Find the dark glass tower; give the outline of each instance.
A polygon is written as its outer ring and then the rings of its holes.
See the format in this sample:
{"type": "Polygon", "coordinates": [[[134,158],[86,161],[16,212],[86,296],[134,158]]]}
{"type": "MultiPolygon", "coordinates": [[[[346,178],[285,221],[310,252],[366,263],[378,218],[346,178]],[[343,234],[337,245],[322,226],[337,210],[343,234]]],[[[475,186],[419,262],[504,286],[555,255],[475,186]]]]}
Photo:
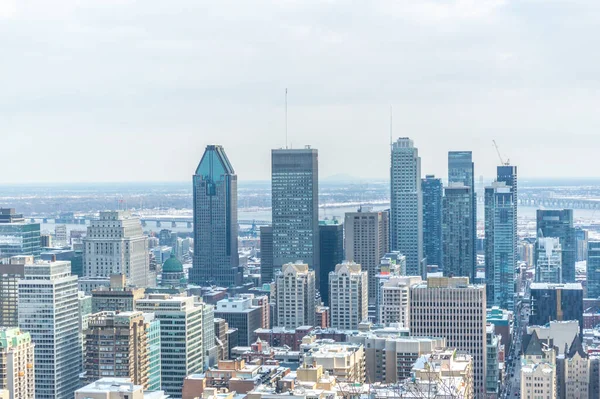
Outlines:
{"type": "Polygon", "coordinates": [[[471,151],[448,151],[448,185],[460,183],[469,188],[471,197],[469,205],[470,213],[470,219],[471,227],[468,229],[471,236],[470,240],[473,244],[470,249],[471,253],[469,257],[473,263],[467,266],[466,269],[473,268],[473,277],[475,272],[477,255],[475,242],[477,242],[477,198],[474,181],[474,164],[471,151]]]}
{"type": "Polygon", "coordinates": [[[190,272],[190,282],[201,285],[215,284],[227,287],[240,284],[242,276],[239,269],[238,242],[237,199],[237,177],[228,159],[222,146],[214,145],[208,145],[193,177],[194,233],[194,250],[193,267],[190,272]]]}
{"type": "Polygon", "coordinates": [[[344,225],[337,220],[320,221],[319,227],[320,245],[320,282],[319,289],[323,303],[329,305],[329,273],[335,271],[335,267],[343,262],[344,258],[344,225]]]}
{"type": "Polygon", "coordinates": [[[589,241],[587,245],[587,298],[600,298],[600,241],[589,241]]]}
{"type": "Polygon", "coordinates": [[[261,283],[269,283],[274,280],[273,265],[273,230],[272,226],[261,226],[260,229],[260,243],[261,265],[261,283]]]}
{"type": "Polygon", "coordinates": [[[272,216],[273,238],[273,265],[274,271],[280,270],[282,265],[291,262],[302,261],[314,269],[317,280],[317,287],[320,275],[319,258],[318,182],[318,150],[308,147],[301,149],[272,149],[272,216]]]}
{"type": "MultiPolygon", "coordinates": [[[[559,238],[562,249],[562,282],[568,283],[575,282],[575,266],[577,254],[577,246],[575,230],[573,226],[573,209],[564,209],[562,210],[537,210],[537,237],[554,237],[559,238]]],[[[537,263],[537,257],[534,262],[537,263]]]]}
{"type": "Polygon", "coordinates": [[[580,283],[559,284],[537,283],[531,283],[530,289],[531,297],[531,313],[529,319],[529,325],[544,325],[551,321],[566,321],[575,320],[579,321],[580,333],[583,328],[583,290],[580,283]]]}
{"type": "Polygon", "coordinates": [[[458,277],[465,276],[473,279],[475,275],[475,259],[473,258],[475,242],[472,230],[474,225],[471,219],[473,215],[471,204],[473,199],[471,188],[461,183],[451,183],[451,185],[445,188],[445,195],[443,199],[442,224],[443,238],[443,255],[444,275],[458,277]]]}
{"type": "Polygon", "coordinates": [[[433,175],[427,175],[422,181],[421,185],[423,196],[423,244],[424,254],[428,265],[438,265],[439,269],[443,268],[442,253],[442,207],[443,187],[441,179],[437,178],[433,175]]]}

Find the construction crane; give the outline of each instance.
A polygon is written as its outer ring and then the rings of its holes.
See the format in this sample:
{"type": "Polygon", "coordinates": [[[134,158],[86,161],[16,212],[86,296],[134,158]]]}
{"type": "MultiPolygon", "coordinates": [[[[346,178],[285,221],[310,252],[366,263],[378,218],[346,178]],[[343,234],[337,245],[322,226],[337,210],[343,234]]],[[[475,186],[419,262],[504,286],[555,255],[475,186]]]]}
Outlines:
{"type": "Polygon", "coordinates": [[[504,162],[500,153],[499,148],[495,140],[493,138],[493,144],[496,150],[498,157],[500,161],[501,165],[505,166],[509,166],[510,164],[510,160],[508,159],[504,162]]]}

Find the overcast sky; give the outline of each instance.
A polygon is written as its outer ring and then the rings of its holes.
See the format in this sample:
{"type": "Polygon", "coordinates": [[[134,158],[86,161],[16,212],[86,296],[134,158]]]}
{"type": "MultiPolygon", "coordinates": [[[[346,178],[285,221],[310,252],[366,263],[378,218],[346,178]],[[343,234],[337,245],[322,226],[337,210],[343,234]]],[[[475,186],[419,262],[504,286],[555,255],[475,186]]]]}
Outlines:
{"type": "Polygon", "coordinates": [[[215,1],[185,0],[0,0],[0,182],[184,181],[190,179],[206,144],[223,144],[241,180],[270,178],[270,149],[285,146],[284,92],[289,88],[288,111],[289,142],[294,148],[308,144],[319,149],[321,177],[344,174],[365,178],[387,177],[389,165],[389,106],[393,105],[393,137],[413,137],[422,158],[422,172],[447,176],[447,150],[473,150],[477,175],[492,176],[499,161],[491,141],[495,138],[503,155],[518,166],[521,177],[600,176],[597,162],[600,152],[600,0],[376,0],[364,1],[263,0],[215,1]]]}

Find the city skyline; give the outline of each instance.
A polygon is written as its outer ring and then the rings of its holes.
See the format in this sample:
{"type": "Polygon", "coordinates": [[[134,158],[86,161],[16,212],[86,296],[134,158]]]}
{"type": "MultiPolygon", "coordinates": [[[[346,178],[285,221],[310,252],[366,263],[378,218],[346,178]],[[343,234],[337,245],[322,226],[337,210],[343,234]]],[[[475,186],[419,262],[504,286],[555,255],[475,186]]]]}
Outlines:
{"type": "Polygon", "coordinates": [[[412,136],[422,152],[424,171],[443,177],[446,151],[472,149],[477,169],[490,175],[498,162],[491,140],[496,139],[502,153],[530,176],[596,176],[596,170],[581,168],[581,162],[540,164],[538,159],[592,158],[600,138],[595,132],[600,119],[593,106],[598,102],[596,55],[590,51],[597,27],[597,2],[556,0],[549,8],[531,0],[517,2],[508,0],[392,2],[383,0],[350,6],[312,1],[229,6],[217,2],[200,7],[194,2],[186,0],[171,8],[158,1],[146,1],[141,12],[135,2],[54,2],[5,0],[0,4],[1,44],[5,51],[0,98],[0,129],[5,132],[6,164],[22,164],[1,182],[62,181],[185,181],[206,144],[217,142],[227,148],[242,180],[266,179],[269,174],[269,149],[285,146],[284,92],[288,88],[288,141],[295,149],[309,143],[320,150],[323,177],[339,173],[336,154],[359,154],[373,164],[368,170],[352,164],[343,166],[348,173],[363,178],[386,177],[389,140],[389,105],[394,107],[394,136],[412,136]],[[41,167],[44,160],[64,150],[70,157],[53,156],[52,167],[41,167]],[[88,148],[105,155],[90,162],[88,148]],[[20,157],[25,151],[32,162],[22,163],[20,157]]]}

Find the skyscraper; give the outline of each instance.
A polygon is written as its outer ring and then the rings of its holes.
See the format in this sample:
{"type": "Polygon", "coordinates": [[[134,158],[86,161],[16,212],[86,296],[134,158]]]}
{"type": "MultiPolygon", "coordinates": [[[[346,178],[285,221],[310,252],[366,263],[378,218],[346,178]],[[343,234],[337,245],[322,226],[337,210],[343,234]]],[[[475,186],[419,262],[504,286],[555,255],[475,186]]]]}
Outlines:
{"type": "Polygon", "coordinates": [[[361,265],[354,263],[343,263],[336,266],[335,270],[329,274],[329,281],[330,299],[329,303],[331,318],[331,327],[344,330],[357,330],[360,322],[367,321],[368,315],[368,301],[367,272],[361,270],[361,265]]]}
{"type": "Polygon", "coordinates": [[[471,227],[469,233],[471,237],[469,241],[473,243],[472,247],[470,248],[471,252],[469,259],[472,259],[473,265],[473,277],[475,272],[477,253],[475,244],[477,241],[477,195],[475,190],[474,175],[474,164],[471,151],[448,151],[448,184],[461,183],[470,189],[471,200],[469,206],[471,213],[471,219],[470,217],[471,227]]]}
{"type": "Polygon", "coordinates": [[[275,270],[280,270],[284,264],[300,260],[309,265],[315,272],[318,281],[320,276],[319,257],[318,180],[318,151],[307,146],[303,149],[272,149],[272,214],[273,236],[273,265],[275,270]]]}
{"type": "Polygon", "coordinates": [[[529,325],[544,325],[550,321],[564,321],[577,320],[579,323],[580,333],[583,329],[583,290],[580,283],[552,284],[535,282],[530,284],[531,302],[531,311],[529,319],[529,325]]]}
{"type": "Polygon", "coordinates": [[[272,226],[260,226],[260,248],[261,270],[261,283],[269,283],[273,280],[274,276],[273,265],[273,230],[272,226]]]}
{"type": "Polygon", "coordinates": [[[83,241],[83,269],[85,277],[108,277],[113,274],[124,274],[129,284],[141,287],[154,286],[155,282],[149,276],[148,238],[143,233],[141,222],[138,217],[133,217],[129,211],[103,211],[98,220],[92,220],[87,229],[87,234],[83,241]]]}
{"type": "Polygon", "coordinates": [[[412,335],[427,337],[444,337],[448,347],[468,352],[473,358],[474,381],[476,397],[484,397],[487,366],[487,343],[485,291],[485,286],[469,284],[469,279],[465,277],[458,277],[452,278],[443,277],[439,278],[430,278],[425,282],[412,286],[410,294],[410,330],[412,335]]]}
{"type": "Polygon", "coordinates": [[[197,284],[217,284],[227,287],[240,284],[242,277],[239,267],[238,242],[237,195],[237,176],[222,146],[216,145],[208,145],[193,177],[194,235],[194,250],[193,267],[190,272],[190,282],[197,284]]]}
{"type": "Polygon", "coordinates": [[[589,241],[587,251],[587,298],[600,298],[600,241],[589,241]]]}
{"type": "Polygon", "coordinates": [[[41,262],[25,266],[25,278],[19,281],[19,327],[30,334],[35,347],[35,397],[39,399],[71,399],[79,385],[79,376],[82,356],[79,329],[79,302],[76,276],[71,275],[69,262],[65,261],[41,262]]]}
{"type": "Polygon", "coordinates": [[[537,282],[554,283],[562,283],[562,252],[560,243],[558,238],[552,237],[547,237],[545,238],[539,238],[536,245],[537,259],[536,265],[535,280],[537,282]]]}
{"type": "Polygon", "coordinates": [[[476,259],[474,258],[475,236],[472,230],[474,226],[472,220],[473,214],[472,209],[473,197],[471,188],[461,183],[456,182],[445,188],[445,195],[443,199],[442,224],[443,238],[443,253],[444,275],[449,276],[465,276],[471,278],[475,277],[476,259]]]}
{"type": "Polygon", "coordinates": [[[392,251],[399,251],[407,257],[407,275],[424,275],[425,271],[423,263],[423,228],[421,180],[421,161],[418,155],[418,150],[410,138],[400,138],[392,144],[391,157],[391,202],[390,235],[390,246],[392,251]]]}
{"type": "Polygon", "coordinates": [[[376,301],[376,287],[377,281],[376,277],[379,272],[380,259],[389,251],[389,213],[385,211],[374,212],[370,209],[360,207],[358,211],[345,214],[345,260],[357,263],[361,265],[362,269],[368,273],[368,288],[369,304],[374,305],[376,301]]]}
{"type": "Polygon", "coordinates": [[[443,189],[442,180],[432,175],[426,175],[425,179],[422,179],[423,205],[423,248],[426,259],[428,265],[436,265],[443,270],[442,231],[442,207],[443,189]]]}
{"type": "Polygon", "coordinates": [[[24,277],[24,264],[20,261],[33,263],[33,256],[23,257],[12,258],[10,264],[0,264],[0,326],[5,327],[18,327],[18,281],[24,277]]]}
{"type": "Polygon", "coordinates": [[[344,261],[344,225],[336,219],[319,221],[320,257],[320,282],[319,291],[324,304],[329,304],[329,273],[335,270],[336,266],[344,261]]]}
{"type": "Polygon", "coordinates": [[[573,209],[553,210],[547,210],[537,209],[537,237],[554,237],[559,238],[562,250],[562,282],[575,282],[575,266],[577,254],[576,232],[573,226],[573,209]]]}
{"type": "Polygon", "coordinates": [[[0,327],[0,392],[4,389],[8,389],[10,399],[35,399],[35,384],[34,377],[35,373],[34,362],[34,345],[28,332],[24,332],[16,327],[0,327]]]}
{"type": "Polygon", "coordinates": [[[39,256],[41,251],[40,223],[27,223],[21,214],[17,214],[13,208],[0,208],[0,257],[8,257],[18,255],[30,255],[39,256]]]}
{"type": "Polygon", "coordinates": [[[277,325],[283,327],[294,329],[301,326],[314,326],[315,322],[315,274],[314,270],[310,270],[308,264],[296,263],[289,263],[282,266],[282,270],[276,275],[276,301],[277,325]]]}
{"type": "Polygon", "coordinates": [[[515,286],[515,269],[517,264],[516,241],[516,229],[514,213],[516,209],[514,193],[511,186],[507,186],[505,182],[495,182],[490,186],[485,188],[485,253],[487,296],[487,307],[497,306],[503,309],[513,310],[515,286]]]}

